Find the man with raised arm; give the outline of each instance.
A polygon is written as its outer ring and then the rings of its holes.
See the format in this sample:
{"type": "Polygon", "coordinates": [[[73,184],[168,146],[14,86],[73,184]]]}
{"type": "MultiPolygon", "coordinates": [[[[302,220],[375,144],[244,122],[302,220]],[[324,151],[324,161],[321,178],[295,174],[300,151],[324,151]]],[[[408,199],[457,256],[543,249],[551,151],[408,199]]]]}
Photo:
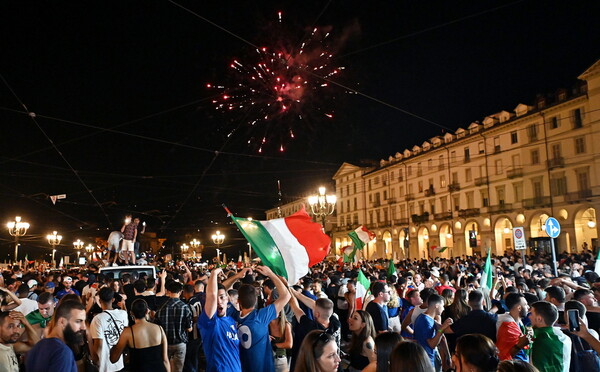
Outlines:
{"type": "Polygon", "coordinates": [[[256,271],[272,280],[280,295],[272,304],[260,309],[256,309],[257,295],[255,287],[250,284],[243,284],[238,290],[238,301],[240,305],[240,310],[239,314],[236,318],[238,325],[238,336],[240,340],[240,354],[242,367],[242,371],[248,372],[253,371],[274,371],[274,362],[269,333],[269,323],[278,316],[281,311],[288,302],[291,296],[286,286],[278,276],[267,266],[256,266],[256,271]]]}
{"type": "MultiPolygon", "coordinates": [[[[241,368],[239,357],[239,342],[235,320],[226,316],[227,303],[229,299],[224,285],[218,283],[218,276],[223,273],[221,268],[217,268],[212,271],[206,287],[206,300],[204,308],[198,320],[198,327],[200,331],[203,342],[203,348],[206,359],[206,372],[239,372],[241,368]]],[[[242,270],[245,276],[246,270],[242,270]]]]}

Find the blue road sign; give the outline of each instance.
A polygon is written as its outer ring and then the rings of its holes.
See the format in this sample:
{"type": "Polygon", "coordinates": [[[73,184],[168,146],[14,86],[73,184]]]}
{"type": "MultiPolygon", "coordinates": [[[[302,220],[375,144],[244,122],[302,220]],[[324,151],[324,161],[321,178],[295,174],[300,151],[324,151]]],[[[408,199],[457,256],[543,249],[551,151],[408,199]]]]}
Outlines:
{"type": "Polygon", "coordinates": [[[550,217],[546,220],[545,225],[545,230],[549,237],[553,238],[557,238],[559,236],[560,232],[560,225],[558,221],[554,218],[550,217]]]}

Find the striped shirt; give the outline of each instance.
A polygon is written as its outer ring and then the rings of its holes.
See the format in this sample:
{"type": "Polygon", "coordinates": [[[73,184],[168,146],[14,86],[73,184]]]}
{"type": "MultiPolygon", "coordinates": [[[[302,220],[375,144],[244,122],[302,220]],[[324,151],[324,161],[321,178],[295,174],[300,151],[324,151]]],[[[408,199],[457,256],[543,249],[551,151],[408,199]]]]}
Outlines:
{"type": "Polygon", "coordinates": [[[187,330],[192,327],[192,312],[189,306],[179,299],[175,298],[169,298],[158,310],[155,315],[155,323],[159,325],[164,329],[167,339],[169,345],[174,345],[188,342],[188,337],[187,330]]]}

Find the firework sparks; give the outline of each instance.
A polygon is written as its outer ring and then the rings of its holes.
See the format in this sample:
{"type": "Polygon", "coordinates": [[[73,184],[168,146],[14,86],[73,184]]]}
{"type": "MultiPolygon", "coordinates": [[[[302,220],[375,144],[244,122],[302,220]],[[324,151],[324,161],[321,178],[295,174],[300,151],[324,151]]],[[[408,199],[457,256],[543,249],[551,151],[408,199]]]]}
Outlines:
{"type": "MultiPolygon", "coordinates": [[[[307,129],[311,125],[319,123],[320,118],[333,119],[332,109],[325,108],[331,87],[320,77],[329,78],[340,73],[343,67],[332,65],[333,54],[328,50],[327,46],[330,33],[326,30],[314,28],[306,39],[297,47],[266,46],[256,49],[246,58],[233,59],[230,65],[236,83],[230,86],[206,84],[206,88],[220,92],[213,101],[215,109],[224,113],[229,112],[243,117],[250,137],[248,144],[254,146],[260,154],[268,148],[276,148],[282,153],[290,140],[296,138],[295,133],[307,129]]],[[[282,22],[282,13],[278,11],[278,23],[282,22]]],[[[282,42],[273,45],[286,44],[282,42]]]]}

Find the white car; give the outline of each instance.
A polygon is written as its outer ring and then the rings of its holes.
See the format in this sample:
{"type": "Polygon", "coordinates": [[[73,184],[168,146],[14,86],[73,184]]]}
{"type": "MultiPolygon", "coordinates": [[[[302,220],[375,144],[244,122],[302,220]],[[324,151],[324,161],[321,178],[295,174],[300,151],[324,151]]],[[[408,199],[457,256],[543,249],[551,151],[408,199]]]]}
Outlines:
{"type": "Polygon", "coordinates": [[[144,266],[134,266],[121,266],[107,267],[103,267],[99,269],[99,273],[103,274],[110,278],[117,279],[121,279],[124,274],[129,274],[138,279],[141,273],[145,273],[148,277],[157,278],[156,270],[155,266],[148,265],[144,266]]]}

